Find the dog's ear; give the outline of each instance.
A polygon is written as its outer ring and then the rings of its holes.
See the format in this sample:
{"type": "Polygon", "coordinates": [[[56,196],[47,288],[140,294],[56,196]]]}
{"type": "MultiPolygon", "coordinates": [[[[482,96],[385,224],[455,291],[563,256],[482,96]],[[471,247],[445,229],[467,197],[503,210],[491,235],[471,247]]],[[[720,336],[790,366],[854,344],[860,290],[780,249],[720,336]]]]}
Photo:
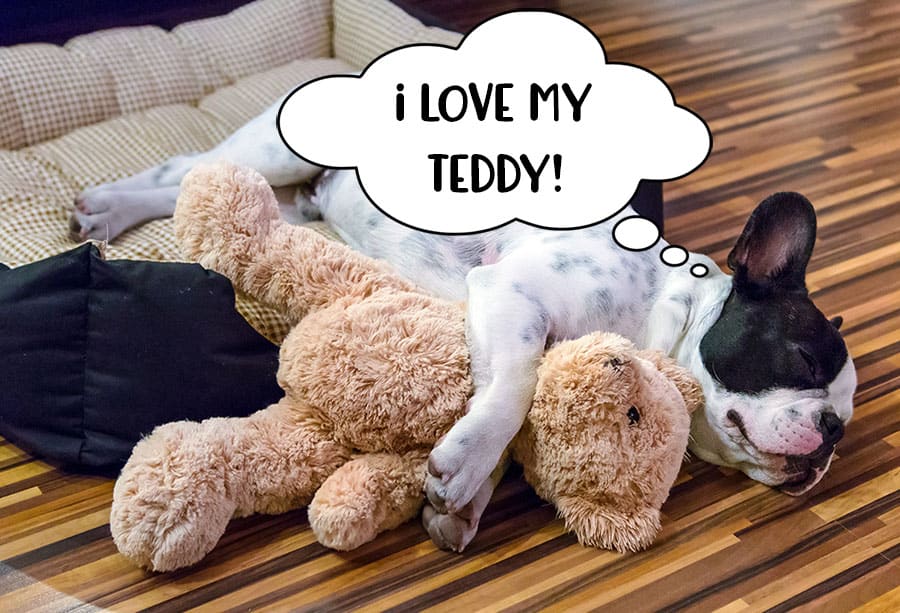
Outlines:
{"type": "Polygon", "coordinates": [[[839,315],[829,320],[835,329],[840,330],[841,327],[844,321],[842,316],[839,315]]]}
{"type": "Polygon", "coordinates": [[[805,273],[816,237],[816,220],[814,208],[808,200],[800,194],[791,192],[775,193],[762,201],[752,213],[728,258],[728,266],[735,272],[734,281],[736,289],[755,296],[766,295],[775,290],[805,290],[805,273]]]}

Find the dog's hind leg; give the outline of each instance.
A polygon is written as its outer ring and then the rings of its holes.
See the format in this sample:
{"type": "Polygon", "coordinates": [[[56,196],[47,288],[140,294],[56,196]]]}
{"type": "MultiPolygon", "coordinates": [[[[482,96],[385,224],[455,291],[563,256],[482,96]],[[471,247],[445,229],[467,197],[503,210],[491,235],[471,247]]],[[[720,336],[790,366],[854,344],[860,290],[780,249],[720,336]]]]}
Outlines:
{"type": "Polygon", "coordinates": [[[110,240],[135,225],[154,219],[171,216],[174,210],[179,187],[175,185],[151,189],[137,190],[116,189],[99,192],[89,200],[79,203],[70,220],[70,232],[73,240],[82,241],[87,239],[102,240],[110,240]]]}
{"type": "Polygon", "coordinates": [[[274,187],[293,185],[310,180],[321,169],[295,156],[279,138],[275,122],[280,100],[239,129],[221,143],[209,151],[175,156],[159,165],[120,180],[87,189],[75,198],[75,211],[70,222],[73,238],[80,240],[88,239],[111,240],[123,231],[151,219],[170,216],[174,213],[178,187],[184,176],[196,165],[223,160],[255,169],[274,187]]]}

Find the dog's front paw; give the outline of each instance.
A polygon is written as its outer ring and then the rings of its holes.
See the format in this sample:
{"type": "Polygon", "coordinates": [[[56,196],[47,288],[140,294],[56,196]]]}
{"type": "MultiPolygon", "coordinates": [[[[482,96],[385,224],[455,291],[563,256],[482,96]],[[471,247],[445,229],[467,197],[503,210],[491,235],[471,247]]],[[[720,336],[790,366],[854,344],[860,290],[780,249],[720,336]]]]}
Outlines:
{"type": "Polygon", "coordinates": [[[464,506],[458,513],[439,513],[432,505],[426,505],[423,510],[422,521],[433,542],[441,548],[461,553],[477,534],[480,520],[492,496],[494,489],[508,466],[508,458],[504,457],[491,474],[480,486],[471,501],[464,506]]]}
{"type": "Polygon", "coordinates": [[[483,483],[487,480],[497,463],[505,447],[505,443],[494,441],[488,436],[484,436],[485,429],[471,428],[464,416],[448,433],[431,452],[427,465],[428,473],[425,484],[425,491],[429,501],[437,512],[443,514],[458,514],[474,497],[483,483]]]}
{"type": "Polygon", "coordinates": [[[427,505],[423,508],[422,517],[422,522],[431,539],[439,548],[456,552],[462,552],[471,541],[477,533],[479,516],[474,517],[470,514],[465,513],[458,515],[454,514],[438,513],[432,505],[427,505]]]}

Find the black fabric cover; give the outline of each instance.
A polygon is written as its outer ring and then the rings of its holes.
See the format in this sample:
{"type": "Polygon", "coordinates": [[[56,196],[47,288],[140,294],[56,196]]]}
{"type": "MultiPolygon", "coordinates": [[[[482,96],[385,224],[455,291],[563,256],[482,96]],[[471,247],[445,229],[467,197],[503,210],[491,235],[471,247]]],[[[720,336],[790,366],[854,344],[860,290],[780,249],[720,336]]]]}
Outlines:
{"type": "Polygon", "coordinates": [[[234,289],[225,277],[194,264],[103,260],[97,247],[86,244],[72,251],[15,269],[0,268],[0,434],[30,452],[69,465],[96,468],[116,468],[126,461],[134,444],[157,425],[181,419],[201,420],[213,416],[245,416],[276,401],[283,395],[275,380],[279,349],[255,331],[234,309],[234,289]]]}

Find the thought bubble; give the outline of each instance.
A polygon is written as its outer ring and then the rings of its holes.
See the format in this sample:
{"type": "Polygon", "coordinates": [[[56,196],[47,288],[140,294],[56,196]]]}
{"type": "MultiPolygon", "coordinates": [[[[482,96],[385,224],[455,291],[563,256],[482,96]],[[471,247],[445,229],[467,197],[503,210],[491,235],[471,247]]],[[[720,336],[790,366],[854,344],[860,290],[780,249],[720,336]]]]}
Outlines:
{"type": "Polygon", "coordinates": [[[670,180],[691,172],[705,160],[712,144],[709,130],[697,114],[676,105],[669,87],[653,73],[629,64],[607,63],[601,42],[587,27],[568,17],[548,11],[513,11],[487,20],[468,34],[457,48],[438,45],[413,45],[393,50],[374,60],[360,75],[323,77],[301,86],[289,95],[279,111],[278,124],[283,141],[298,155],[319,166],[356,169],[365,193],[382,212],[405,225],[431,232],[461,234],[487,230],[515,220],[546,228],[569,229],[595,224],[616,214],[633,195],[641,179],[670,180]]]}
{"type": "MultiPolygon", "coordinates": [[[[619,246],[632,251],[643,251],[655,245],[661,238],[659,230],[655,224],[649,219],[637,215],[624,218],[617,222],[613,229],[613,239],[619,246]]],[[[659,257],[662,262],[673,267],[681,266],[689,261],[689,252],[684,248],[677,245],[668,245],[660,250],[659,257]]],[[[697,277],[704,277],[708,272],[708,268],[703,264],[695,264],[690,269],[691,274],[697,277]]]]}

